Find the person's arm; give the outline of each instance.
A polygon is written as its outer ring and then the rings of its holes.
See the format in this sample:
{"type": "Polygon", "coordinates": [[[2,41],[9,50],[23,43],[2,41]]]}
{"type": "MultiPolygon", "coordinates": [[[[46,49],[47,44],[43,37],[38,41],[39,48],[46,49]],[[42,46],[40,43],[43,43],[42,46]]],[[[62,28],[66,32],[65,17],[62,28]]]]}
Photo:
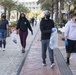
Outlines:
{"type": "Polygon", "coordinates": [[[28,20],[27,23],[27,24],[30,31],[33,32],[33,31],[29,22],[28,20]]]}
{"type": "Polygon", "coordinates": [[[41,19],[40,24],[40,31],[43,32],[43,25],[42,27],[43,24],[41,19]]]}
{"type": "Polygon", "coordinates": [[[52,25],[53,29],[55,26],[54,25],[54,21],[52,19],[52,25]]]}
{"type": "MultiPolygon", "coordinates": [[[[42,33],[46,34],[47,33],[51,33],[51,29],[49,30],[44,30],[42,24],[43,26],[43,21],[41,19],[40,25],[40,29],[42,33]]],[[[52,20],[52,29],[54,26],[54,22],[52,20]]]]}
{"type": "Polygon", "coordinates": [[[7,19],[6,21],[6,26],[8,30],[9,23],[7,19]]]}
{"type": "Polygon", "coordinates": [[[50,30],[44,30],[43,25],[43,21],[41,20],[40,24],[40,28],[41,32],[45,34],[46,33],[50,33],[50,30]]]}
{"type": "Polygon", "coordinates": [[[68,38],[69,30],[69,26],[70,26],[68,22],[65,26],[65,28],[64,35],[66,41],[68,38]]]}
{"type": "Polygon", "coordinates": [[[65,45],[68,46],[68,43],[69,45],[67,38],[68,40],[69,28],[70,24],[68,22],[65,26],[64,36],[65,38],[65,45]]]}

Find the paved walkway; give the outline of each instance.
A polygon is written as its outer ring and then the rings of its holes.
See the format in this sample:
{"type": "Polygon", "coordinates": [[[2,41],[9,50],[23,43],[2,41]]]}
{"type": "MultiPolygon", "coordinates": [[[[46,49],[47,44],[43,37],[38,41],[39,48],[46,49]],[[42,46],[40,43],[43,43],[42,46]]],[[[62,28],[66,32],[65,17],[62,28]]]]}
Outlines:
{"type": "Polygon", "coordinates": [[[6,51],[0,51],[0,75],[17,75],[17,72],[26,54],[29,49],[36,34],[38,30],[39,26],[38,24],[37,26],[33,27],[33,31],[34,33],[32,36],[30,30],[27,38],[27,42],[26,53],[22,54],[21,51],[21,47],[19,37],[18,40],[18,44],[14,44],[9,36],[7,39],[7,42],[6,51]]]}
{"type": "MultiPolygon", "coordinates": [[[[34,34],[32,37],[30,31],[27,39],[27,44],[26,51],[23,55],[21,52],[21,47],[20,42],[18,39],[18,44],[15,44],[12,42],[10,37],[7,38],[7,44],[6,51],[0,51],[0,75],[19,75],[20,72],[20,75],[68,75],[70,74],[66,74],[65,69],[66,71],[66,69],[64,65],[65,62],[65,60],[64,60],[64,64],[62,61],[63,64],[60,64],[61,68],[62,67],[63,73],[64,71],[65,73],[65,74],[60,73],[62,72],[61,70],[60,72],[60,68],[58,64],[59,64],[57,59],[59,59],[56,57],[58,57],[56,53],[55,53],[54,57],[55,55],[55,64],[56,64],[54,68],[52,69],[51,70],[49,58],[47,55],[47,66],[43,67],[42,65],[41,52],[41,47],[40,34],[40,30],[37,34],[38,28],[39,30],[39,25],[38,25],[34,27],[33,26],[34,34]],[[35,35],[37,35],[36,37],[35,39],[35,35]],[[63,70],[63,67],[62,66],[64,66],[64,68],[63,70]],[[34,39],[34,43],[33,41],[34,39]]],[[[76,54],[72,54],[70,61],[71,59],[71,65],[67,68],[70,68],[71,72],[72,70],[73,75],[76,75],[76,54]]],[[[59,47],[60,53],[64,58],[62,59],[65,59],[66,59],[66,55],[65,50],[64,41],[61,40],[60,35],[59,33],[59,47]]],[[[61,60],[59,61],[60,63],[61,61],[61,60]]],[[[48,56],[48,51],[47,54],[48,56]]]]}
{"type": "MultiPolygon", "coordinates": [[[[40,34],[40,30],[37,34],[37,35],[30,49],[30,51],[28,55],[27,59],[26,59],[21,72],[20,75],[61,75],[56,61],[55,59],[55,67],[53,68],[50,67],[50,62],[48,57],[47,58],[46,62],[47,60],[47,66],[42,66],[41,52],[41,47],[40,34]]],[[[46,54],[48,55],[48,53],[46,54]]]]}
{"type": "MultiPolygon", "coordinates": [[[[54,68],[53,69],[50,67],[50,63],[49,58],[47,55],[47,66],[43,67],[45,66],[42,66],[41,62],[42,64],[41,53],[41,47],[40,34],[40,30],[37,34],[37,35],[31,47],[27,57],[25,61],[22,69],[20,73],[20,75],[76,75],[76,59],[75,61],[76,57],[75,59],[75,54],[72,55],[71,60],[71,65],[69,66],[66,65],[66,59],[65,61],[66,55],[64,43],[64,41],[62,41],[60,36],[62,35],[60,33],[59,35],[58,43],[59,47],[58,45],[59,49],[56,50],[54,54],[55,58],[55,64],[56,64],[54,68]]],[[[47,54],[48,55],[48,51],[47,54]]]]}

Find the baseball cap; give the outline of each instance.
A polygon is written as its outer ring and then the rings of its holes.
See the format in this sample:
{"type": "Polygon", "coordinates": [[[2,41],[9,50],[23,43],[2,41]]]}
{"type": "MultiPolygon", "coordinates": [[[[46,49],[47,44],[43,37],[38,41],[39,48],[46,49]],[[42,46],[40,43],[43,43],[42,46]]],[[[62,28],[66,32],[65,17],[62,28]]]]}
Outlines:
{"type": "Polygon", "coordinates": [[[49,13],[51,12],[47,10],[46,9],[43,13],[44,16],[51,14],[49,13]]]}

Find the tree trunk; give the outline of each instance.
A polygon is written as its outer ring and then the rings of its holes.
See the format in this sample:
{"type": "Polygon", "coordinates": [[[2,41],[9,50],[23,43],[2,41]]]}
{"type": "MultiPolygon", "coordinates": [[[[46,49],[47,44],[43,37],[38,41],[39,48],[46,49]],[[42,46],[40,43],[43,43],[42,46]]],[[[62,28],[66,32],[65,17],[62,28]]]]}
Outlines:
{"type": "Polygon", "coordinates": [[[18,10],[17,12],[17,22],[18,20],[18,10]]]}
{"type": "Polygon", "coordinates": [[[59,23],[63,22],[62,21],[62,16],[63,18],[61,10],[64,10],[64,0],[60,0],[60,14],[59,23]]]}
{"type": "Polygon", "coordinates": [[[8,10],[8,20],[10,20],[10,10],[8,10]]]}
{"type": "Polygon", "coordinates": [[[54,4],[53,0],[52,1],[52,12],[51,10],[52,14],[51,18],[53,19],[53,15],[54,9],[54,4]]]}
{"type": "Polygon", "coordinates": [[[52,13],[51,17],[53,20],[53,4],[52,7],[52,13]]]}
{"type": "Polygon", "coordinates": [[[55,6],[54,10],[55,14],[55,21],[58,22],[58,0],[54,0],[54,4],[55,6]]]}
{"type": "Polygon", "coordinates": [[[6,12],[7,8],[4,8],[4,12],[6,15],[6,12]]]}
{"type": "Polygon", "coordinates": [[[74,13],[76,13],[76,1],[74,1],[74,13]]]}

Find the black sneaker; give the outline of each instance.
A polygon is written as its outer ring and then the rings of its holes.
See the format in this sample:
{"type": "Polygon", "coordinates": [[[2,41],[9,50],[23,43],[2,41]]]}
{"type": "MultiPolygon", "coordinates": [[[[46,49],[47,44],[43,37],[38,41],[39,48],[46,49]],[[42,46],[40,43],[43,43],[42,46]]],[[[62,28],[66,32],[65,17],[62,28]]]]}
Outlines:
{"type": "Polygon", "coordinates": [[[70,64],[69,58],[67,58],[67,62],[66,63],[68,67],[70,64]]]}
{"type": "Polygon", "coordinates": [[[22,53],[25,53],[25,48],[23,48],[22,51],[22,53]]]}

